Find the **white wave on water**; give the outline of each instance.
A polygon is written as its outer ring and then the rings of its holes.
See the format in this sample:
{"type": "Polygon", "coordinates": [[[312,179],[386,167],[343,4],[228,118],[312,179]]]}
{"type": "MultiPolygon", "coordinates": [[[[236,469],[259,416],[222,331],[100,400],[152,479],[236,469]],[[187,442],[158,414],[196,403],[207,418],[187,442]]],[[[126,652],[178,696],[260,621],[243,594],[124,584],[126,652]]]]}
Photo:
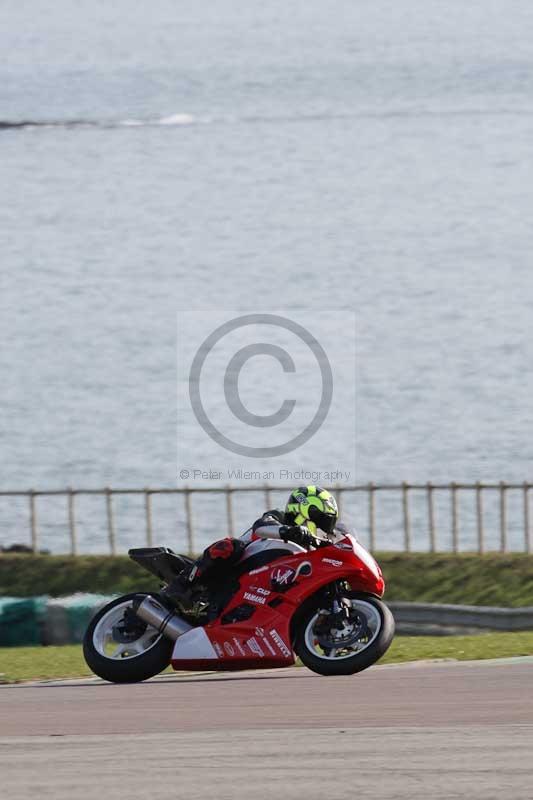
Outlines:
{"type": "Polygon", "coordinates": [[[154,119],[128,119],[122,120],[116,124],[120,126],[129,127],[142,127],[158,125],[167,126],[191,125],[198,121],[194,116],[186,113],[175,113],[175,114],[154,119]]]}
{"type": "Polygon", "coordinates": [[[164,117],[163,117],[158,120],[158,124],[163,125],[189,125],[194,123],[196,119],[192,115],[184,113],[179,113],[164,117]]]}
{"type": "Polygon", "coordinates": [[[133,127],[172,126],[182,126],[195,124],[199,120],[189,113],[176,113],[171,115],[162,117],[142,119],[128,118],[121,120],[60,119],[56,120],[0,120],[0,129],[11,129],[52,128],[100,128],[133,127]]]}

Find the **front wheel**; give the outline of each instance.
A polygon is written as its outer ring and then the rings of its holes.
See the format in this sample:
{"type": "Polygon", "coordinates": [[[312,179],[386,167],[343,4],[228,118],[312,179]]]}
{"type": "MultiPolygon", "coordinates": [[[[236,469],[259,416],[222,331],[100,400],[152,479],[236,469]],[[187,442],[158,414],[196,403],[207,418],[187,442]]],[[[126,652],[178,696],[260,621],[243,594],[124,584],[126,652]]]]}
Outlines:
{"type": "Polygon", "coordinates": [[[380,659],[391,644],[395,632],[394,618],[386,605],[374,596],[360,593],[344,592],[338,608],[326,607],[319,601],[309,608],[299,621],[295,639],[295,649],[303,664],[313,671],[323,675],[350,675],[366,669],[380,659]]]}
{"type": "Polygon", "coordinates": [[[116,683],[127,683],[143,681],[160,673],[169,665],[174,642],[160,634],[158,630],[139,619],[133,610],[133,602],[147,595],[137,593],[120,597],[103,607],[92,619],[85,634],[83,642],[83,651],[86,662],[94,673],[105,680],[116,683]]]}

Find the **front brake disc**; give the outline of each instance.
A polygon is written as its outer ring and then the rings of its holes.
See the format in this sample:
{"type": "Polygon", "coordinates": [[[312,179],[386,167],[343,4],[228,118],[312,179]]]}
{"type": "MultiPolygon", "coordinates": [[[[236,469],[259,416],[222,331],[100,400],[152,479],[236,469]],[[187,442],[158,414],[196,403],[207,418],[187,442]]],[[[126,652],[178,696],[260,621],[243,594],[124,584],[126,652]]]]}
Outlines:
{"type": "Polygon", "coordinates": [[[340,647],[347,647],[355,643],[368,634],[369,630],[366,618],[358,613],[354,622],[352,630],[345,635],[342,630],[331,625],[322,627],[323,622],[317,632],[316,626],[314,629],[318,645],[326,650],[337,649],[340,647]],[[341,635],[336,636],[331,633],[337,630],[341,635]]]}

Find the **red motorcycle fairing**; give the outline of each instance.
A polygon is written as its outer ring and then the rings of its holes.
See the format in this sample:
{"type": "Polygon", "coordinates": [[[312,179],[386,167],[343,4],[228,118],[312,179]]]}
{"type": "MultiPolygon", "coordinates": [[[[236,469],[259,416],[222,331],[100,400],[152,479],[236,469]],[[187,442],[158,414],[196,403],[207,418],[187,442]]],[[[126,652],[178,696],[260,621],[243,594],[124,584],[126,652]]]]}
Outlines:
{"type": "Polygon", "coordinates": [[[337,580],[347,581],[352,589],[382,597],[385,586],[380,568],[368,551],[351,536],[347,535],[336,543],[310,552],[291,553],[241,576],[240,588],[217,619],[202,627],[192,629],[178,638],[173,649],[171,664],[175,670],[200,670],[204,669],[233,670],[292,666],[294,662],[290,630],[291,620],[298,608],[322,587],[337,580]]]}

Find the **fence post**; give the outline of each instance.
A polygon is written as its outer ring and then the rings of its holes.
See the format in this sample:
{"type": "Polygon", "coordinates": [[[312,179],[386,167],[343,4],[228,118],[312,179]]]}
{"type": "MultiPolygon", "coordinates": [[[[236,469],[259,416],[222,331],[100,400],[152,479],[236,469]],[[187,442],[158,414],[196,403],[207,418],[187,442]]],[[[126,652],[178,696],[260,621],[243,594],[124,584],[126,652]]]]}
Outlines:
{"type": "Polygon", "coordinates": [[[506,485],[504,481],[500,481],[499,488],[500,496],[500,551],[505,554],[506,551],[507,538],[506,511],[506,485]]]}
{"type": "Polygon", "coordinates": [[[265,484],[264,488],[265,496],[266,509],[269,510],[271,509],[271,493],[270,488],[269,486],[265,484]]]}
{"type": "Polygon", "coordinates": [[[337,499],[337,503],[339,518],[342,519],[342,509],[343,501],[342,488],[340,484],[335,484],[335,494],[337,499]]]}
{"type": "Polygon", "coordinates": [[[482,490],[482,486],[479,481],[476,484],[476,514],[477,528],[478,550],[479,554],[484,554],[484,540],[483,517],[482,490]]]}
{"type": "Polygon", "coordinates": [[[185,489],[185,506],[186,516],[187,534],[189,555],[194,555],[194,537],[192,513],[191,492],[187,486],[185,489]]]}
{"type": "Polygon", "coordinates": [[[432,483],[428,481],[427,486],[427,504],[428,516],[429,530],[430,552],[434,553],[436,549],[435,522],[434,515],[434,497],[433,493],[434,491],[432,483]]]}
{"type": "Polygon", "coordinates": [[[529,496],[528,492],[529,488],[529,483],[524,480],[523,487],[523,508],[524,530],[524,551],[527,553],[531,553],[531,539],[530,535],[529,512],[529,496]]]}
{"type": "Polygon", "coordinates": [[[458,553],[458,523],[457,500],[457,486],[455,482],[451,482],[451,487],[452,515],[452,549],[454,553],[458,553]]]}
{"type": "Polygon", "coordinates": [[[30,519],[31,547],[34,554],[37,553],[37,520],[36,515],[35,494],[35,490],[31,488],[29,495],[30,519]]]}
{"type": "Polygon", "coordinates": [[[369,547],[372,552],[375,548],[375,488],[373,482],[369,482],[368,487],[368,513],[369,535],[369,547]]]}
{"type": "Polygon", "coordinates": [[[402,484],[402,497],[403,515],[404,537],[404,548],[406,552],[410,552],[411,537],[410,528],[410,521],[408,499],[408,495],[409,485],[404,481],[402,484]]]}
{"type": "Polygon", "coordinates": [[[146,541],[148,547],[153,547],[153,542],[152,517],[151,500],[152,496],[149,488],[145,488],[144,492],[145,502],[146,535],[146,541]]]}
{"type": "Polygon", "coordinates": [[[225,489],[226,499],[227,526],[228,534],[229,536],[233,536],[234,532],[234,521],[233,517],[232,496],[233,490],[228,484],[225,489]]]}
{"type": "Polygon", "coordinates": [[[106,497],[107,522],[108,528],[108,536],[110,549],[112,555],[116,555],[116,547],[115,534],[112,499],[112,493],[110,488],[106,487],[105,491],[106,497]]]}
{"type": "Polygon", "coordinates": [[[71,546],[71,553],[73,556],[77,555],[78,550],[77,545],[76,522],[75,517],[75,507],[74,500],[75,494],[72,488],[68,487],[68,510],[69,530],[71,546]]]}

